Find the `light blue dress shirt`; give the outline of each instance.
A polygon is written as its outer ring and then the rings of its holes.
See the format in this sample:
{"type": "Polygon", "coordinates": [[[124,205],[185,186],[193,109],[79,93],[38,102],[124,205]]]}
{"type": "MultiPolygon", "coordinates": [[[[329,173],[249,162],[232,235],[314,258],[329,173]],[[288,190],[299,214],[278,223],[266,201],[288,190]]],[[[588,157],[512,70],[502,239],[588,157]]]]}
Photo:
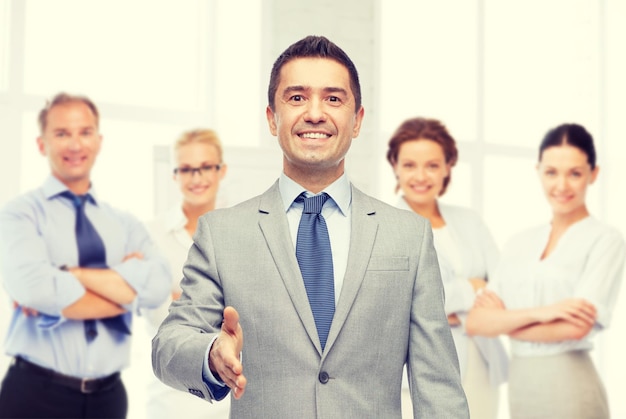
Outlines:
{"type": "MultiPolygon", "coordinates": [[[[335,297],[335,304],[339,299],[347,264],[350,243],[351,223],[351,187],[345,172],[342,176],[322,191],[327,193],[331,199],[326,201],[321,213],[327,225],[332,252],[334,273],[335,297]]],[[[297,233],[304,205],[305,204],[294,201],[302,192],[306,192],[306,197],[315,196],[283,173],[279,181],[279,187],[288,219],[294,252],[297,239],[297,233]]]]}
{"type": "MultiPolygon", "coordinates": [[[[0,263],[3,282],[6,292],[14,302],[37,311],[38,316],[25,316],[19,306],[14,311],[5,342],[6,353],[11,356],[20,356],[43,367],[68,375],[83,378],[101,377],[120,371],[129,364],[130,336],[107,329],[101,322],[97,322],[98,336],[91,344],[86,342],[83,322],[64,318],[61,312],[84,295],[85,289],[75,276],[60,267],[78,267],[78,251],[75,236],[75,209],[70,201],[58,195],[68,188],[51,175],[41,187],[18,197],[6,204],[0,212],[0,263]]],[[[167,298],[170,291],[170,275],[167,261],[161,256],[142,223],[130,214],[119,211],[98,200],[93,190],[89,190],[95,201],[88,202],[85,209],[87,216],[101,236],[106,248],[107,266],[118,273],[137,293],[135,300],[126,307],[125,319],[130,329],[133,312],[137,312],[139,308],[154,308],[167,298]],[[125,256],[133,252],[143,253],[143,259],[133,258],[124,261],[125,256]]]]}

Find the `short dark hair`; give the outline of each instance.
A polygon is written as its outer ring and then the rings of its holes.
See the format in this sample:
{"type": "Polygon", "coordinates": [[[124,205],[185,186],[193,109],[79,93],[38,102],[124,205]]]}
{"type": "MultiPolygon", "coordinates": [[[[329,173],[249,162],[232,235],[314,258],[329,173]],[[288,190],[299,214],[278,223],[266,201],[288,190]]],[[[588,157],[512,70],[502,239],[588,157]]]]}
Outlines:
{"type": "Polygon", "coordinates": [[[361,108],[361,91],[358,73],[354,64],[347,54],[339,47],[325,37],[312,35],[304,38],[288,47],[277,59],[274,63],[271,72],[268,90],[268,102],[271,109],[275,111],[275,96],[280,80],[280,72],[283,66],[290,61],[297,58],[306,58],[311,57],[332,59],[345,66],[349,72],[350,80],[350,86],[355,99],[355,112],[361,108]]]}
{"type": "Polygon", "coordinates": [[[566,144],[577,148],[587,155],[587,160],[592,170],[596,168],[596,152],[592,135],[581,125],[574,123],[565,123],[549,130],[544,137],[540,145],[538,158],[541,162],[543,152],[548,148],[566,144]]]}
{"type": "Polygon", "coordinates": [[[46,101],[45,107],[39,112],[38,121],[40,132],[42,135],[47,125],[47,116],[50,110],[54,107],[60,105],[77,102],[82,103],[89,107],[95,118],[97,128],[99,125],[99,113],[96,106],[88,97],[80,95],[73,95],[62,92],[57,94],[50,100],[46,101]]]}
{"type": "MultiPolygon", "coordinates": [[[[392,166],[396,165],[401,145],[405,142],[424,139],[432,141],[440,145],[444,153],[445,162],[452,167],[455,165],[458,159],[458,152],[455,141],[443,123],[436,119],[420,117],[416,117],[405,120],[396,130],[391,137],[388,143],[387,159],[392,166]]],[[[440,196],[444,194],[451,179],[451,170],[449,174],[443,181],[443,186],[440,192],[440,196]]],[[[396,185],[396,192],[400,186],[396,185]]]]}

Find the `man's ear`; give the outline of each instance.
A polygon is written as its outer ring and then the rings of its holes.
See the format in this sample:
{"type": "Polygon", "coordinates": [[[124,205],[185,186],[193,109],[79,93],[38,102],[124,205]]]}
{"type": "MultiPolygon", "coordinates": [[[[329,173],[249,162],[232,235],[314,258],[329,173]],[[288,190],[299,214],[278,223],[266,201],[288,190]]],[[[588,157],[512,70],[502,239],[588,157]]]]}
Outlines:
{"type": "Polygon", "coordinates": [[[45,141],[40,135],[36,140],[38,148],[39,151],[42,156],[46,156],[45,141]]]}
{"type": "Polygon", "coordinates": [[[266,109],[266,116],[271,134],[274,136],[277,136],[277,125],[275,119],[275,115],[270,106],[268,105],[266,109]]]}

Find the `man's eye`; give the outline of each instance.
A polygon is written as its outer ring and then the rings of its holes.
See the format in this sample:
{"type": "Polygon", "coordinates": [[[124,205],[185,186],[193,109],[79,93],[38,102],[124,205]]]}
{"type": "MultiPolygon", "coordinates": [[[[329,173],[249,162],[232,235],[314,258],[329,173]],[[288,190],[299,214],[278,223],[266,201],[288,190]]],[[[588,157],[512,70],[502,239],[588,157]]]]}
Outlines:
{"type": "Polygon", "coordinates": [[[295,95],[291,97],[290,100],[295,102],[299,102],[303,100],[303,97],[300,95],[295,95]]]}

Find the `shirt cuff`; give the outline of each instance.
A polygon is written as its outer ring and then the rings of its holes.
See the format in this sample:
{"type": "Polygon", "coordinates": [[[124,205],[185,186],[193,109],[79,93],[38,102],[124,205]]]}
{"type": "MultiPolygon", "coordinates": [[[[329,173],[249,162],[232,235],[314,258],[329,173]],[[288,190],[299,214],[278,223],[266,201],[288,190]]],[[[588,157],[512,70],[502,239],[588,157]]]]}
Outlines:
{"type": "Polygon", "coordinates": [[[207,389],[213,399],[218,401],[223,399],[230,393],[230,388],[226,386],[223,382],[217,379],[210,370],[208,362],[208,359],[211,347],[217,338],[216,335],[211,341],[207,348],[205,352],[203,365],[202,370],[202,375],[203,381],[207,387],[207,389]]]}
{"type": "Polygon", "coordinates": [[[218,335],[216,335],[209,344],[205,353],[202,372],[203,382],[204,380],[206,384],[211,386],[226,387],[226,384],[220,380],[217,379],[213,374],[210,369],[208,361],[210,350],[218,335]]]}

